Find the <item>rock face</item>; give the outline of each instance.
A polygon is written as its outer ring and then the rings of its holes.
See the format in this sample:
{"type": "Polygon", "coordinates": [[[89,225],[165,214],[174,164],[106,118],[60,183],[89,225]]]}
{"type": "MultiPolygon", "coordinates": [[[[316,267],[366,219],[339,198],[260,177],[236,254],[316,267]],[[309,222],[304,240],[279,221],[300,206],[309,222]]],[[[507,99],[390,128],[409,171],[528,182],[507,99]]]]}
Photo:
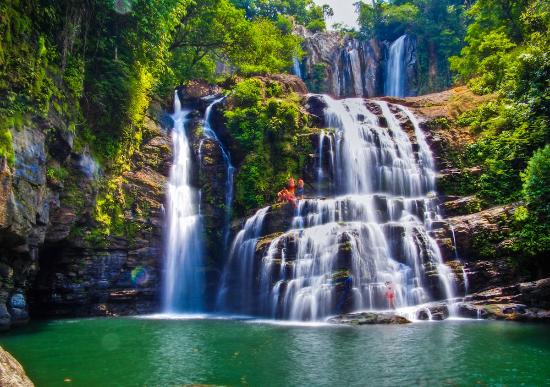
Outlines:
{"type": "Polygon", "coordinates": [[[110,237],[106,241],[94,242],[88,231],[93,226],[91,212],[95,198],[93,183],[81,184],[87,180],[80,174],[76,175],[81,186],[79,208],[75,208],[74,203],[65,191],[59,192],[59,204],[53,210],[49,220],[45,241],[39,252],[39,271],[32,290],[32,312],[37,315],[52,316],[127,315],[158,311],[162,264],[162,238],[164,191],[171,162],[171,140],[167,133],[155,122],[151,120],[147,123],[150,135],[133,158],[130,170],[123,175],[124,181],[123,188],[127,197],[132,197],[133,203],[131,210],[124,214],[125,220],[132,225],[128,238],[110,237]]]}
{"type": "Polygon", "coordinates": [[[39,247],[43,244],[46,234],[51,201],[55,200],[55,196],[46,184],[46,150],[45,137],[40,128],[26,127],[19,131],[12,130],[15,165],[13,169],[9,168],[4,160],[0,160],[0,190],[2,194],[0,198],[0,330],[8,328],[12,324],[25,323],[28,319],[27,306],[25,292],[36,271],[39,247]]]}
{"type": "Polygon", "coordinates": [[[162,261],[162,238],[164,190],[171,160],[171,141],[166,131],[161,128],[161,110],[158,106],[146,123],[146,138],[131,162],[130,169],[121,176],[123,193],[132,200],[132,207],[123,215],[128,228],[128,238],[111,237],[100,241],[95,239],[92,231],[97,227],[93,215],[101,172],[87,148],[76,151],[73,146],[72,134],[67,130],[62,118],[52,114],[47,122],[36,120],[27,127],[12,131],[15,160],[14,167],[9,167],[4,160],[0,160],[0,290],[0,330],[28,322],[29,310],[35,315],[53,316],[66,315],[108,315],[152,312],[158,309],[159,289],[162,261]]]}
{"type": "Polygon", "coordinates": [[[419,88],[418,81],[418,75],[417,44],[416,39],[411,37],[412,36],[407,35],[405,41],[405,51],[406,85],[406,96],[417,96],[419,88]]]}
{"type": "Polygon", "coordinates": [[[337,97],[370,97],[383,95],[385,63],[385,57],[387,53],[387,45],[374,39],[366,41],[361,41],[344,36],[337,32],[321,32],[313,33],[301,26],[296,26],[295,32],[303,38],[303,45],[305,53],[305,57],[301,65],[303,77],[311,92],[327,93],[337,97]]]}
{"type": "Polygon", "coordinates": [[[411,322],[406,318],[393,313],[361,312],[363,313],[352,313],[338,316],[328,319],[328,322],[333,324],[352,325],[400,325],[407,324],[411,322]]]}
{"type": "Polygon", "coordinates": [[[550,322],[550,278],[540,280],[517,284],[505,287],[497,287],[477,293],[465,297],[464,302],[458,305],[458,312],[460,316],[471,318],[485,318],[501,320],[522,321],[539,321],[550,322]]]}
{"type": "Polygon", "coordinates": [[[0,348],[0,386],[7,387],[33,387],[34,385],[30,379],[29,379],[20,363],[1,347],[0,348]]]}

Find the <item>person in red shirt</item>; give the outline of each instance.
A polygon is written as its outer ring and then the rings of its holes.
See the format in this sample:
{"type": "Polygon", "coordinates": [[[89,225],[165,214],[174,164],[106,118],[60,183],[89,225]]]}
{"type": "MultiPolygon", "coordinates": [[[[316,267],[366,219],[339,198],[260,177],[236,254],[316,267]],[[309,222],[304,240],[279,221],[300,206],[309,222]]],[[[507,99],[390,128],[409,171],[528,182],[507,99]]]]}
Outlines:
{"type": "Polygon", "coordinates": [[[396,309],[395,302],[395,292],[392,284],[389,280],[385,283],[386,287],[386,291],[385,296],[387,300],[389,309],[396,309]]]}
{"type": "Polygon", "coordinates": [[[293,197],[295,194],[295,181],[293,177],[290,177],[288,180],[288,190],[291,194],[293,197]]]}

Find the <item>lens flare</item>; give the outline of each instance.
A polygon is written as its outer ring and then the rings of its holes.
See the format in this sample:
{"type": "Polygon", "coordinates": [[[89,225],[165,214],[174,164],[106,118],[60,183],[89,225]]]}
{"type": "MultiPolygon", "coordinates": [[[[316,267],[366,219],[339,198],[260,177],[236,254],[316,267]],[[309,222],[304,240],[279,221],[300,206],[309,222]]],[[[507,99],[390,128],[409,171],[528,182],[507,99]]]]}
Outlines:
{"type": "Polygon", "coordinates": [[[132,283],[136,286],[144,286],[149,280],[149,275],[147,269],[141,266],[138,266],[131,271],[131,277],[132,283]]]}

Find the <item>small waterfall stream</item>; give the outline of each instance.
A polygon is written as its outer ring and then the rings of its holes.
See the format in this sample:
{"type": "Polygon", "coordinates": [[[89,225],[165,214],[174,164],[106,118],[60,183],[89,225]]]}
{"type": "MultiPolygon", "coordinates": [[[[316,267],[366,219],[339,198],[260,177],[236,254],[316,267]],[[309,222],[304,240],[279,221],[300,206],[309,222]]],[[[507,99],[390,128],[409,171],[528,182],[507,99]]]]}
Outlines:
{"type": "Polygon", "coordinates": [[[344,310],[385,309],[387,305],[384,295],[386,280],[394,284],[397,307],[415,306],[436,299],[449,299],[453,297],[454,289],[452,272],[443,262],[438,246],[430,234],[432,223],[440,219],[435,199],[435,174],[432,154],[414,115],[404,107],[392,106],[382,101],[366,101],[360,98],[336,100],[324,95],[326,126],[335,131],[335,135],[323,133],[319,146],[321,155],[328,138],[334,138],[334,160],[331,164],[337,196],[330,199],[311,199],[300,201],[289,229],[282,234],[262,238],[262,231],[270,209],[265,207],[250,218],[234,240],[218,300],[221,309],[293,320],[316,320],[344,310]],[[409,120],[415,133],[406,133],[397,116],[409,120]],[[230,275],[240,280],[231,282],[230,275]]]}
{"type": "Polygon", "coordinates": [[[351,68],[353,76],[353,82],[355,94],[356,97],[363,97],[363,90],[362,75],[360,58],[358,50],[352,47],[348,52],[349,58],[350,58],[351,68]]]}
{"type": "Polygon", "coordinates": [[[407,36],[403,35],[391,44],[389,51],[389,55],[386,72],[385,89],[385,96],[406,97],[406,73],[405,56],[406,40],[407,36]]]}
{"type": "Polygon", "coordinates": [[[224,229],[223,233],[224,237],[224,251],[226,251],[229,243],[230,223],[232,212],[232,208],[234,193],[234,181],[235,169],[232,163],[230,153],[218,136],[213,127],[212,118],[212,113],[215,106],[223,101],[225,97],[222,97],[215,99],[210,103],[205,111],[203,132],[205,137],[217,143],[220,148],[226,169],[225,196],[225,212],[224,229]]]}
{"type": "Polygon", "coordinates": [[[293,74],[300,78],[302,78],[302,74],[300,60],[299,62],[298,58],[294,57],[293,60],[293,74]]]}
{"type": "Polygon", "coordinates": [[[199,209],[199,195],[191,185],[190,179],[192,164],[191,150],[186,131],[189,111],[182,108],[178,93],[175,93],[172,136],[174,155],[174,160],[171,169],[167,192],[167,232],[165,256],[163,300],[164,311],[168,313],[181,312],[196,312],[202,310],[205,281],[202,271],[203,248],[201,236],[202,224],[199,209]]]}

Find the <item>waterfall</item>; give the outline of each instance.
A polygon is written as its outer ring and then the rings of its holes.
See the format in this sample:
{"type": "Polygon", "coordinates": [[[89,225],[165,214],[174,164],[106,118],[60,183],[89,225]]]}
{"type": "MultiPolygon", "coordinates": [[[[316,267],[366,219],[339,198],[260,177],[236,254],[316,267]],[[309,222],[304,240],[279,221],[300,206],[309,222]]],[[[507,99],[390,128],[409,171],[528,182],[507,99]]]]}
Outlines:
{"type": "MultiPolygon", "coordinates": [[[[339,100],[323,96],[326,107],[324,111],[326,126],[334,131],[334,159],[331,165],[337,197],[327,199],[300,200],[289,229],[283,233],[265,236],[262,230],[268,209],[261,210],[249,220],[234,240],[230,260],[225,272],[235,280],[226,280],[224,287],[225,307],[234,311],[295,320],[315,320],[344,311],[388,308],[385,298],[386,280],[393,283],[398,307],[414,306],[436,299],[452,299],[454,290],[452,272],[444,263],[437,244],[430,234],[433,222],[441,219],[435,198],[435,174],[432,154],[417,120],[407,108],[380,101],[366,101],[360,98],[339,100]],[[408,135],[404,128],[403,120],[410,122],[408,135]],[[231,305],[232,298],[238,301],[231,305]]],[[[324,152],[324,143],[329,137],[323,131],[318,152],[324,152]]]]}
{"type": "Polygon", "coordinates": [[[406,66],[405,61],[406,39],[407,35],[403,35],[393,42],[389,50],[389,54],[386,72],[385,89],[385,96],[406,97],[406,66]]]}
{"type": "Polygon", "coordinates": [[[298,59],[299,58],[294,57],[293,60],[293,72],[297,77],[302,78],[302,74],[300,62],[298,59]]]}
{"type": "Polygon", "coordinates": [[[233,242],[229,254],[229,258],[223,273],[220,286],[217,297],[216,306],[216,310],[227,311],[229,299],[238,301],[237,310],[243,313],[252,313],[252,309],[254,305],[251,299],[254,290],[253,281],[255,265],[254,261],[257,243],[263,229],[265,217],[270,207],[266,207],[257,211],[256,214],[247,220],[242,230],[238,233],[233,242]]]}
{"type": "Polygon", "coordinates": [[[177,91],[175,94],[172,137],[174,153],[174,160],[171,169],[167,192],[167,233],[164,272],[163,306],[165,312],[194,312],[201,311],[205,282],[202,270],[203,261],[201,233],[202,229],[201,218],[198,205],[199,201],[198,193],[191,185],[192,158],[190,145],[186,132],[187,117],[190,111],[182,109],[181,103],[177,91]]]}
{"type": "Polygon", "coordinates": [[[341,64],[336,63],[334,67],[337,74],[339,91],[335,96],[348,96],[350,95],[358,97],[363,97],[363,91],[362,68],[359,50],[354,46],[358,43],[354,41],[348,43],[348,45],[341,53],[340,58],[341,64]],[[342,66],[342,71],[338,71],[338,66],[342,66]]]}
{"type": "Polygon", "coordinates": [[[224,203],[225,207],[225,212],[224,229],[223,233],[224,237],[224,251],[226,251],[229,240],[231,215],[232,215],[232,208],[234,192],[234,181],[235,169],[232,163],[229,151],[227,149],[217,135],[212,124],[212,113],[215,106],[223,101],[225,97],[220,97],[209,104],[205,112],[203,134],[209,139],[215,142],[219,145],[226,168],[225,197],[224,203]]]}
{"type": "Polygon", "coordinates": [[[353,81],[355,96],[358,97],[363,97],[363,90],[362,75],[360,58],[358,50],[353,48],[348,52],[349,58],[350,56],[351,71],[353,75],[353,81]]]}

